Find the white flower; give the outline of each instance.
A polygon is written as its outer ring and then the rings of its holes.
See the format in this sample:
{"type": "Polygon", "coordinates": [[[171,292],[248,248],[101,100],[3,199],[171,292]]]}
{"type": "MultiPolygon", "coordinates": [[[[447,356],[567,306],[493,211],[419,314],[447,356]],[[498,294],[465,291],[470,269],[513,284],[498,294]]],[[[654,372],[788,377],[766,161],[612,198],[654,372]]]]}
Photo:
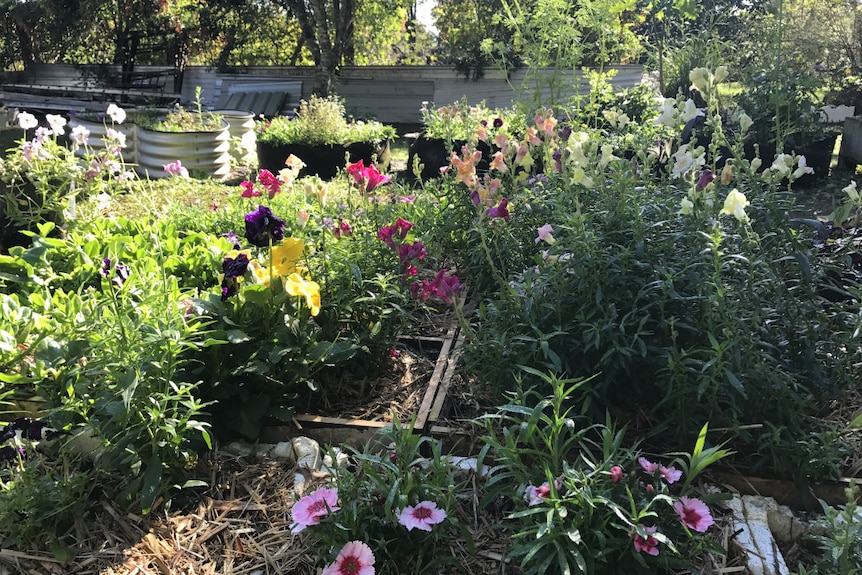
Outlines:
{"type": "Polygon", "coordinates": [[[705,115],[703,109],[697,108],[693,100],[691,99],[687,99],[682,110],[680,113],[680,119],[683,123],[687,123],[691,120],[697,117],[705,115]]]}
{"type": "Polygon", "coordinates": [[[694,206],[693,202],[687,197],[686,197],[681,200],[680,205],[680,209],[678,213],[684,215],[688,215],[692,214],[694,206]]]}
{"type": "Polygon", "coordinates": [[[62,116],[53,114],[47,114],[46,119],[48,123],[53,134],[57,136],[65,134],[64,126],[65,127],[67,123],[66,119],[62,116]]]}
{"type": "Polygon", "coordinates": [[[709,89],[711,73],[705,68],[704,67],[692,69],[689,74],[689,80],[693,83],[691,87],[704,94],[708,93],[709,89]]]}
{"type": "Polygon", "coordinates": [[[32,129],[38,127],[38,121],[35,116],[27,112],[19,112],[17,116],[19,127],[24,130],[32,129]]]}
{"type": "Polygon", "coordinates": [[[726,66],[718,66],[715,71],[714,78],[714,83],[716,84],[720,83],[726,79],[728,75],[728,70],[726,66]]]}
{"type": "Polygon", "coordinates": [[[806,156],[802,155],[798,157],[798,166],[791,176],[791,180],[795,180],[806,174],[813,174],[814,172],[813,168],[807,166],[806,156]]]}
{"type": "Polygon", "coordinates": [[[750,166],[750,167],[753,172],[757,172],[761,166],[762,165],[762,161],[758,156],[751,161],[750,166]]]}
{"type": "Polygon", "coordinates": [[[126,148],[126,135],[124,132],[110,128],[106,128],[106,136],[108,139],[116,141],[120,148],[126,148]]]}
{"type": "Polygon", "coordinates": [[[743,133],[747,132],[753,124],[753,120],[744,111],[739,114],[739,121],[740,127],[743,133]]]}
{"type": "Polygon", "coordinates": [[[71,131],[70,135],[71,139],[75,145],[80,146],[87,145],[89,137],[91,133],[89,129],[81,125],[76,125],[71,131]]]}
{"type": "Polygon", "coordinates": [[[843,188],[842,191],[847,194],[850,199],[854,202],[858,202],[860,198],[860,194],[857,190],[857,184],[855,180],[851,180],[850,184],[843,188]]]}
{"type": "Polygon", "coordinates": [[[673,128],[675,128],[677,124],[677,117],[678,113],[676,107],[676,100],[671,98],[662,98],[660,101],[661,112],[655,121],[655,125],[664,125],[673,128]]]}
{"type": "Polygon", "coordinates": [[[787,154],[782,153],[777,155],[769,171],[775,172],[782,176],[787,176],[790,172],[790,168],[794,165],[793,157],[787,154]]]}
{"type": "Polygon", "coordinates": [[[750,204],[744,194],[733,188],[726,198],[720,214],[732,215],[738,220],[744,222],[749,220],[744,208],[750,204]]]}
{"type": "Polygon", "coordinates": [[[114,123],[121,124],[126,118],[126,111],[113,103],[108,106],[106,111],[107,115],[111,118],[114,123]]]}
{"type": "Polygon", "coordinates": [[[676,177],[682,177],[691,170],[705,165],[705,157],[704,155],[705,149],[701,146],[689,150],[689,144],[683,144],[673,156],[674,161],[674,165],[672,169],[672,174],[676,177]]]}

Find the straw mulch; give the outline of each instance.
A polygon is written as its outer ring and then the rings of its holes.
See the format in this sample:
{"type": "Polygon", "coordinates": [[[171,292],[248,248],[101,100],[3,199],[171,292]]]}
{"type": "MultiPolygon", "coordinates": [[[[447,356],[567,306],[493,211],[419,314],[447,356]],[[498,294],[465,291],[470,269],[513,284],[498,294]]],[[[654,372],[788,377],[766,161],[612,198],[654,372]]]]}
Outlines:
{"type": "MultiPolygon", "coordinates": [[[[200,467],[210,473],[211,487],[186,508],[167,510],[160,506],[147,516],[121,511],[106,494],[121,486],[122,478],[109,478],[102,491],[105,497],[95,500],[61,540],[76,553],[71,561],[62,566],[47,550],[14,551],[0,549],[0,574],[45,575],[220,575],[319,574],[321,566],[314,563],[314,553],[304,545],[303,538],[290,533],[293,480],[296,468],[284,461],[267,459],[252,461],[218,452],[200,467]]],[[[506,504],[478,510],[477,504],[482,496],[482,480],[474,476],[469,480],[461,520],[469,527],[474,539],[476,552],[471,554],[464,541],[455,540],[450,543],[450,553],[458,563],[440,570],[439,575],[470,573],[482,575],[519,573],[519,569],[505,557],[509,544],[495,527],[504,521],[506,504]]],[[[734,559],[715,555],[705,555],[698,560],[698,572],[707,575],[742,573],[746,572],[734,559]]],[[[725,548],[732,548],[733,532],[728,518],[716,516],[717,527],[711,528],[715,541],[725,548]]]]}

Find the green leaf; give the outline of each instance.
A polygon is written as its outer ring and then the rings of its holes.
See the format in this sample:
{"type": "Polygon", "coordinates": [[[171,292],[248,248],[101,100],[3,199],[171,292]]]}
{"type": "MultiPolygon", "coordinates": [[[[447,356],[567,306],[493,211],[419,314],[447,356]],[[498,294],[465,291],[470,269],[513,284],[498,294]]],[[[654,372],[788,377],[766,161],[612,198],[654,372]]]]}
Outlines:
{"type": "MultiPolygon", "coordinates": [[[[239,329],[233,329],[226,332],[226,336],[229,343],[234,344],[238,344],[248,341],[252,338],[243,331],[239,329]]],[[[207,346],[206,342],[204,345],[207,346]]]]}
{"type": "Polygon", "coordinates": [[[162,474],[162,463],[158,453],[154,453],[147,464],[143,477],[141,496],[141,505],[143,514],[148,514],[151,509],[160,490],[162,474]]]}

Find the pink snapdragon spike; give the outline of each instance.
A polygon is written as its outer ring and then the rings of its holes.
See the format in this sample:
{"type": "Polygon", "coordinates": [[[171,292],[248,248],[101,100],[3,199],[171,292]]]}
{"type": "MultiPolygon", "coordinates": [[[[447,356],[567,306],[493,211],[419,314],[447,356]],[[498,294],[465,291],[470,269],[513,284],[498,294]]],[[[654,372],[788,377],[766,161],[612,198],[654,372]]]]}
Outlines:
{"type": "Polygon", "coordinates": [[[681,522],[687,527],[697,532],[704,532],[715,523],[707,505],[700,500],[695,498],[690,498],[682,496],[674,505],[674,509],[680,518],[681,522]]]}
{"type": "Polygon", "coordinates": [[[258,197],[261,196],[261,192],[254,188],[254,182],[247,180],[240,184],[243,190],[241,196],[244,198],[258,197]]]}
{"type": "Polygon", "coordinates": [[[261,169],[258,174],[257,180],[264,188],[267,192],[270,199],[274,198],[274,196],[281,192],[281,181],[267,169],[261,169]]]}
{"type": "Polygon", "coordinates": [[[371,549],[368,545],[360,541],[350,541],[341,549],[336,558],[335,562],[329,565],[323,569],[322,575],[375,575],[375,570],[374,566],[375,558],[371,549]]]}
{"type": "Polygon", "coordinates": [[[538,234],[534,241],[537,243],[543,241],[549,245],[553,245],[555,243],[555,239],[552,234],[553,230],[552,226],[547,223],[537,229],[538,234]]]}
{"type": "Polygon", "coordinates": [[[441,523],[447,516],[445,510],[437,508],[436,503],[429,501],[424,501],[414,506],[407,506],[399,515],[399,523],[404,526],[410,531],[414,528],[429,532],[431,531],[433,525],[441,523]]]}
{"type": "Polygon", "coordinates": [[[659,552],[658,545],[658,540],[650,534],[656,532],[657,528],[656,526],[650,527],[641,526],[646,532],[648,537],[644,537],[635,532],[633,536],[633,542],[635,550],[640,553],[646,553],[652,556],[658,556],[659,552]]]}
{"type": "Polygon", "coordinates": [[[189,174],[188,170],[182,165],[180,160],[170,163],[166,164],[163,166],[165,173],[171,176],[188,178],[189,174]]]}
{"type": "Polygon", "coordinates": [[[503,197],[501,200],[499,205],[493,208],[489,208],[486,212],[486,215],[491,218],[501,218],[508,222],[510,221],[510,216],[509,212],[507,208],[508,204],[507,198],[503,197]]]}
{"type": "Polygon", "coordinates": [[[304,497],[295,503],[291,511],[293,522],[291,526],[291,532],[295,534],[300,532],[309,526],[318,524],[321,518],[331,512],[341,509],[337,504],[338,500],[338,492],[336,488],[321,488],[304,497]]]}
{"type": "Polygon", "coordinates": [[[369,193],[379,186],[390,182],[391,180],[388,176],[381,174],[377,168],[373,163],[366,167],[364,165],[364,160],[360,159],[359,161],[348,166],[347,170],[349,175],[353,178],[355,184],[362,193],[369,193]]]}

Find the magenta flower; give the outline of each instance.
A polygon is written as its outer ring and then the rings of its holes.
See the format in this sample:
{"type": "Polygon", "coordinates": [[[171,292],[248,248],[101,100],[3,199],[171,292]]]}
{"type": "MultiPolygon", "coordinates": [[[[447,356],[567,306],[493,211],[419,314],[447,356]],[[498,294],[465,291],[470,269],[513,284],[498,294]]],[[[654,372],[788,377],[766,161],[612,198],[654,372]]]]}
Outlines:
{"type": "Polygon", "coordinates": [[[486,215],[491,218],[503,218],[506,222],[510,222],[510,216],[509,212],[507,208],[508,204],[507,198],[503,197],[501,200],[499,205],[493,208],[489,208],[486,212],[486,215]]]}
{"type": "Polygon", "coordinates": [[[319,524],[320,518],[341,508],[337,505],[338,497],[338,493],[336,488],[320,488],[296,502],[291,510],[292,518],[294,522],[291,527],[291,532],[295,534],[300,532],[309,526],[319,524]]]}
{"type": "Polygon", "coordinates": [[[260,205],[256,211],[250,213],[245,216],[246,231],[245,236],[251,244],[260,247],[267,247],[272,242],[273,244],[283,239],[284,233],[285,222],[273,214],[271,210],[266,206],[260,205]]]}
{"type": "Polygon", "coordinates": [[[351,541],[346,544],[338,554],[336,561],[323,569],[322,575],[374,575],[375,571],[374,567],[375,559],[372,551],[368,545],[360,541],[351,541]]]}
{"type": "Polygon", "coordinates": [[[281,189],[281,181],[268,170],[266,168],[259,171],[257,179],[267,192],[270,199],[274,198],[276,194],[280,193],[281,189]]]}
{"type": "Polygon", "coordinates": [[[399,523],[404,526],[410,531],[414,528],[430,532],[433,525],[440,523],[447,517],[445,510],[437,508],[436,503],[429,501],[423,501],[414,507],[408,505],[399,515],[399,523]]]}
{"type": "Polygon", "coordinates": [[[390,178],[380,173],[377,168],[373,163],[366,167],[364,165],[364,160],[360,159],[359,161],[348,166],[347,170],[349,175],[353,178],[355,184],[362,193],[369,193],[374,190],[377,186],[390,182],[390,178]]]}
{"type": "Polygon", "coordinates": [[[243,190],[241,196],[244,198],[248,198],[261,196],[261,192],[254,188],[254,182],[246,180],[240,184],[243,190]]]}
{"type": "Polygon", "coordinates": [[[637,552],[643,552],[655,557],[659,554],[658,545],[658,540],[650,534],[656,532],[657,527],[647,527],[639,525],[647,534],[646,538],[642,536],[635,531],[633,537],[633,541],[634,547],[637,552]]]}
{"type": "Polygon", "coordinates": [[[610,477],[613,484],[618,484],[622,480],[623,474],[623,469],[619,466],[612,466],[609,471],[610,477]]]}
{"type": "MultiPolygon", "coordinates": [[[[530,507],[540,504],[551,495],[550,485],[547,481],[538,487],[529,484],[525,489],[524,499],[525,499],[530,507]]],[[[561,477],[555,480],[554,485],[557,492],[559,492],[562,488],[562,484],[561,477]]]]}
{"type": "Polygon", "coordinates": [[[705,532],[714,522],[710,512],[708,506],[700,500],[695,498],[681,497],[674,505],[674,509],[682,522],[688,528],[698,532],[705,532]]]}

